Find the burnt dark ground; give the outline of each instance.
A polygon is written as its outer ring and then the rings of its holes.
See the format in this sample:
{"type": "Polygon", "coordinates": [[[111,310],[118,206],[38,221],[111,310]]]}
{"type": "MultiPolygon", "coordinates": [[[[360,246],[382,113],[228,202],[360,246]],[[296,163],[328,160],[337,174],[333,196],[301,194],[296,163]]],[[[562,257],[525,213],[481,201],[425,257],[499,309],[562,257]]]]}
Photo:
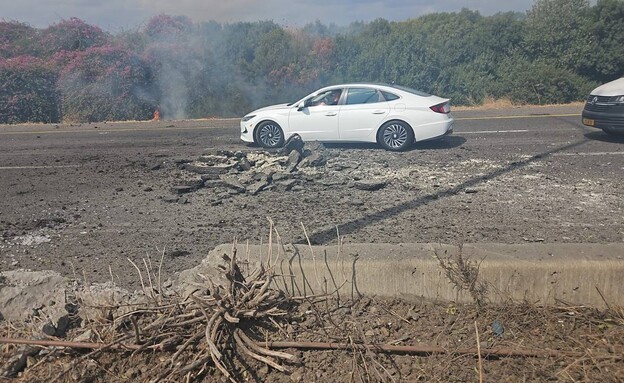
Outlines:
{"type": "Polygon", "coordinates": [[[216,244],[248,240],[255,243],[268,239],[268,217],[272,218],[285,242],[303,241],[302,222],[314,244],[336,242],[337,230],[346,242],[440,242],[444,243],[483,242],[519,243],[529,241],[580,243],[621,242],[624,238],[624,205],[623,198],[624,140],[581,125],[578,107],[456,112],[455,133],[439,140],[417,144],[409,153],[390,153],[371,145],[328,145],[328,150],[336,156],[333,163],[360,164],[339,171],[334,168],[308,175],[300,191],[264,191],[257,195],[241,194],[221,200],[208,188],[187,195],[188,204],[167,202],[172,195],[170,188],[180,183],[185,176],[176,165],[176,161],[193,160],[213,149],[259,151],[238,141],[238,120],[213,120],[67,125],[0,126],[0,269],[50,269],[93,282],[114,279],[129,287],[137,287],[137,279],[127,259],[158,258],[165,251],[164,271],[167,275],[196,265],[216,244]],[[385,188],[372,192],[349,187],[356,179],[382,179],[388,182],[385,188]]]}

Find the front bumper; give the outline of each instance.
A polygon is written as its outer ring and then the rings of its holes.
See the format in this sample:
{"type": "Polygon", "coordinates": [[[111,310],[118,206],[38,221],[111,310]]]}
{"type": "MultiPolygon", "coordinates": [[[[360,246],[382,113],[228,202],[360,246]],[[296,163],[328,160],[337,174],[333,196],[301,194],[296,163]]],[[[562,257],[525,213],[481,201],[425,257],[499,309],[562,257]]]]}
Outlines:
{"type": "Polygon", "coordinates": [[[582,122],[584,125],[594,127],[600,129],[624,133],[624,106],[618,105],[605,108],[600,111],[596,111],[588,110],[586,106],[582,113],[582,122]]]}
{"type": "Polygon", "coordinates": [[[240,139],[244,142],[253,143],[254,141],[253,133],[254,129],[254,123],[250,121],[241,121],[240,126],[241,132],[240,139]]]}

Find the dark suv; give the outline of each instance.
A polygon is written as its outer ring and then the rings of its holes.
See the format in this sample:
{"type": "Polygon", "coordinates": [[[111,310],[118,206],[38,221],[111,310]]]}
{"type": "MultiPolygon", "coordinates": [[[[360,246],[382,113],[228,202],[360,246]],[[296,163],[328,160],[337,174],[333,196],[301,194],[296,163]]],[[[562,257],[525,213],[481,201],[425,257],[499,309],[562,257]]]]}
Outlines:
{"type": "Polygon", "coordinates": [[[624,77],[619,79],[605,84],[593,90],[587,99],[582,114],[582,124],[601,129],[606,133],[615,134],[624,134],[624,77]]]}

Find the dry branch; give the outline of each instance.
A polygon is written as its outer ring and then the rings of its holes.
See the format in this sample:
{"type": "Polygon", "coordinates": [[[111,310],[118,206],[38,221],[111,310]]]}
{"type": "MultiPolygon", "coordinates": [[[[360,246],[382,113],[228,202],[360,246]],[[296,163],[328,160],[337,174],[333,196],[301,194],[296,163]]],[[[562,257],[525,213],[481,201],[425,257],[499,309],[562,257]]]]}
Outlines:
{"type": "MultiPolygon", "coordinates": [[[[253,341],[240,330],[236,330],[235,335],[237,334],[245,344],[251,347],[256,351],[272,356],[292,361],[297,360],[292,354],[272,352],[270,349],[334,350],[372,350],[376,352],[421,355],[443,354],[462,355],[472,355],[476,356],[480,353],[486,357],[568,357],[579,358],[587,355],[582,352],[563,351],[543,349],[528,349],[501,347],[491,348],[469,348],[447,349],[442,347],[426,345],[408,346],[402,346],[383,344],[336,343],[328,342],[300,342],[278,341],[263,342],[253,341]],[[258,351],[262,348],[266,348],[266,351],[258,351]]],[[[47,347],[63,347],[81,349],[137,350],[141,349],[150,350],[163,350],[162,344],[146,347],[135,344],[111,344],[80,342],[0,338],[0,344],[20,344],[47,347]]],[[[591,356],[596,359],[603,359],[624,360],[624,351],[619,353],[599,355],[595,354],[591,356]]],[[[221,354],[215,349],[220,360],[221,354]]]]}
{"type": "MultiPolygon", "coordinates": [[[[425,345],[411,346],[402,346],[379,344],[370,344],[366,345],[354,343],[309,342],[262,342],[258,344],[263,347],[277,349],[286,349],[290,348],[310,350],[365,350],[369,348],[378,352],[423,355],[442,354],[465,355],[478,355],[478,348],[469,348],[447,349],[442,347],[425,345]]],[[[498,347],[492,348],[481,349],[481,353],[488,357],[579,357],[584,355],[584,353],[576,352],[570,352],[545,349],[541,350],[513,348],[498,347]]],[[[611,354],[600,356],[594,355],[595,358],[612,359],[624,360],[624,352],[621,356],[611,354]]]]}

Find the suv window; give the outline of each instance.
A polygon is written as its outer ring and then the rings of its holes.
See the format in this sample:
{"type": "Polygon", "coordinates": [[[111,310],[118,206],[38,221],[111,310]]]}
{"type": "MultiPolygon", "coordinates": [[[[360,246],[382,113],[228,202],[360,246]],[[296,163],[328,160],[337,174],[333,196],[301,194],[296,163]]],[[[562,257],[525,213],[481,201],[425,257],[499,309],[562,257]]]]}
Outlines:
{"type": "Polygon", "coordinates": [[[376,103],[384,100],[376,89],[365,88],[350,88],[347,95],[346,104],[349,105],[357,104],[376,103]]]}

